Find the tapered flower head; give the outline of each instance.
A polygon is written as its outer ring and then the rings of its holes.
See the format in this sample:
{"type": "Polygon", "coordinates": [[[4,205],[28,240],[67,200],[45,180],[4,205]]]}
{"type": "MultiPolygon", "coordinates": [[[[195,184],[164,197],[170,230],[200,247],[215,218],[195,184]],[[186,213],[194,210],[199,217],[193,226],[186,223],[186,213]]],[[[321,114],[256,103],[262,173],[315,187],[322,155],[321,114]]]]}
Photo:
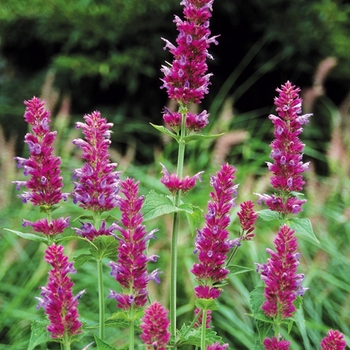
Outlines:
{"type": "Polygon", "coordinates": [[[265,338],[263,343],[265,350],[289,350],[290,341],[289,343],[288,341],[281,339],[279,339],[275,337],[271,338],[265,338]]]}
{"type": "Polygon", "coordinates": [[[212,176],[211,181],[211,185],[214,190],[210,194],[211,199],[208,204],[208,213],[205,215],[206,223],[205,227],[197,233],[195,245],[196,245],[195,251],[198,252],[198,258],[199,262],[194,264],[191,270],[199,284],[195,289],[197,298],[217,298],[220,294],[220,289],[214,286],[219,283],[223,282],[229,271],[224,267],[226,258],[228,253],[232,247],[232,242],[229,240],[227,228],[230,222],[229,211],[235,204],[235,197],[237,194],[237,187],[234,183],[236,169],[232,166],[226,164],[221,167],[216,176],[212,176]]]}
{"type": "Polygon", "coordinates": [[[41,293],[42,298],[37,298],[39,301],[38,307],[42,307],[44,308],[50,323],[47,329],[51,334],[51,338],[62,338],[68,336],[72,336],[81,333],[81,323],[78,319],[79,315],[77,310],[78,300],[84,291],[80,292],[75,298],[72,293],[72,288],[74,284],[67,275],[76,272],[73,267],[73,263],[68,263],[68,257],[64,255],[62,246],[53,244],[45,250],[45,260],[52,266],[46,287],[41,287],[42,292],[41,293]]]}
{"type": "Polygon", "coordinates": [[[111,142],[110,138],[112,123],[107,123],[106,119],[101,117],[100,112],[96,111],[91,114],[84,116],[85,123],[78,122],[75,126],[83,131],[84,139],[76,139],[72,142],[83,151],[82,157],[86,163],[80,168],[75,170],[73,177],[77,180],[74,184],[73,198],[75,203],[79,202],[81,207],[97,212],[101,212],[111,210],[117,206],[117,195],[119,187],[119,173],[115,171],[117,164],[110,162],[109,158],[108,149],[111,142]]]}
{"type": "Polygon", "coordinates": [[[248,200],[240,205],[241,209],[237,214],[238,215],[241,226],[242,231],[242,235],[241,239],[244,240],[251,240],[254,235],[252,232],[254,231],[254,225],[257,218],[258,217],[254,210],[254,205],[252,201],[248,200]]]}
{"type": "Polygon", "coordinates": [[[259,203],[263,202],[272,210],[287,214],[300,212],[302,205],[307,201],[298,199],[294,192],[302,190],[305,183],[302,175],[309,167],[309,163],[302,163],[304,144],[300,141],[299,136],[303,130],[302,126],[308,123],[308,119],[312,114],[301,115],[302,111],[302,100],[299,96],[300,89],[296,87],[288,81],[277,90],[279,96],[275,98],[276,109],[278,116],[272,115],[268,116],[274,125],[274,134],[275,138],[271,144],[271,156],[273,163],[267,163],[269,169],[272,173],[271,184],[278,194],[273,195],[259,195],[259,203]]]}
{"type": "Polygon", "coordinates": [[[181,104],[187,105],[191,102],[196,103],[200,103],[204,96],[208,91],[209,79],[212,74],[206,74],[207,70],[206,58],[213,58],[207,51],[211,43],[217,44],[216,37],[210,37],[209,22],[211,15],[213,0],[184,0],[180,3],[184,6],[183,12],[185,21],[176,16],[174,21],[179,32],[176,42],[177,47],[164,38],[166,44],[164,48],[168,48],[171,53],[174,57],[172,64],[162,67],[162,72],[164,73],[163,86],[167,91],[170,98],[175,100],[181,104]]]}
{"type": "Polygon", "coordinates": [[[147,233],[145,226],[143,224],[143,216],[141,210],[144,197],[138,195],[138,187],[139,183],[134,181],[134,179],[129,178],[121,182],[121,191],[125,198],[119,198],[119,203],[122,214],[121,220],[123,227],[119,226],[115,227],[121,232],[121,237],[119,237],[118,256],[117,262],[110,262],[109,265],[112,269],[111,274],[120,284],[122,288],[122,293],[116,293],[112,290],[109,298],[114,298],[117,302],[117,307],[127,310],[133,305],[140,307],[144,306],[147,301],[148,292],[146,288],[149,281],[154,280],[159,284],[158,269],[148,274],[147,269],[147,263],[156,261],[157,256],[146,256],[147,241],[153,237],[154,232],[147,233]]]}
{"type": "Polygon", "coordinates": [[[26,133],[24,142],[28,145],[29,155],[28,159],[17,157],[18,167],[24,168],[24,175],[31,178],[26,181],[14,181],[18,190],[22,185],[29,191],[19,195],[24,203],[30,202],[34,205],[50,208],[61,201],[67,199],[68,194],[61,193],[63,185],[60,170],[61,158],[53,155],[53,146],[56,136],[56,132],[50,131],[49,122],[50,124],[50,111],[44,108],[45,102],[34,96],[32,99],[24,102],[26,109],[24,116],[25,121],[31,126],[31,133],[26,133]]]}
{"type": "Polygon", "coordinates": [[[346,342],[344,338],[344,335],[337,330],[329,330],[326,337],[322,339],[321,344],[321,350],[344,350],[346,347],[346,342]]]}
{"type": "Polygon", "coordinates": [[[168,311],[158,302],[156,301],[144,309],[145,311],[140,327],[142,331],[140,336],[142,340],[146,345],[146,349],[151,350],[165,350],[170,338],[170,332],[168,331],[169,321],[167,317],[168,311]]]}
{"type": "Polygon", "coordinates": [[[69,227],[69,218],[64,218],[54,219],[50,222],[45,218],[46,219],[42,219],[35,221],[37,222],[31,222],[27,220],[23,220],[23,222],[22,226],[25,227],[29,226],[33,227],[34,231],[42,233],[46,235],[56,235],[63,232],[65,228],[69,227]]]}
{"type": "Polygon", "coordinates": [[[264,292],[265,300],[262,307],[268,317],[278,317],[281,319],[292,317],[296,309],[293,303],[297,296],[304,294],[304,290],[301,284],[304,276],[297,273],[297,267],[299,263],[299,253],[297,253],[297,240],[292,229],[285,225],[280,228],[279,232],[274,241],[276,251],[267,248],[270,257],[265,265],[258,265],[258,270],[261,274],[261,277],[265,284],[265,290],[264,292]]]}

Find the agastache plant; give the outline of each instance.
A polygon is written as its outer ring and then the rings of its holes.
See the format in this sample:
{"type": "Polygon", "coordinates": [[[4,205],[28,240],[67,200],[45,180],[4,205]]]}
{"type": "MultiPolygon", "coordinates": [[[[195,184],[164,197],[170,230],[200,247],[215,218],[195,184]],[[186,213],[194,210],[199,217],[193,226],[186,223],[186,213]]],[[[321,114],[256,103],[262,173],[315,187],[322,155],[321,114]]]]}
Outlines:
{"type": "MultiPolygon", "coordinates": [[[[84,135],[84,139],[80,138],[73,140],[73,144],[82,150],[82,158],[85,162],[83,166],[74,171],[74,189],[72,193],[74,203],[79,204],[84,210],[88,210],[92,212],[92,222],[82,222],[80,229],[74,228],[75,232],[88,240],[92,241],[97,237],[114,235],[112,234],[117,228],[115,222],[108,227],[106,221],[102,219],[101,214],[107,211],[114,209],[118,203],[119,179],[119,172],[115,171],[117,164],[110,162],[108,150],[111,143],[110,137],[111,133],[112,123],[108,123],[106,119],[102,117],[99,110],[84,116],[85,123],[79,122],[76,123],[76,128],[81,129],[84,135]]],[[[102,265],[103,251],[96,257],[97,265],[99,304],[99,334],[103,340],[105,331],[104,328],[105,298],[104,294],[102,265]]]]}
{"type": "MultiPolygon", "coordinates": [[[[209,114],[205,111],[195,115],[189,111],[190,104],[199,104],[208,92],[209,81],[211,74],[207,72],[208,67],[206,62],[207,58],[212,58],[208,51],[209,46],[213,43],[217,44],[216,37],[210,37],[209,22],[211,15],[213,0],[182,0],[184,20],[176,15],[174,21],[179,32],[176,41],[176,46],[165,38],[165,49],[168,49],[173,56],[173,60],[171,64],[164,65],[161,70],[164,74],[162,89],[166,88],[169,98],[178,103],[180,109],[176,112],[171,112],[168,108],[164,108],[164,120],[175,133],[168,131],[178,142],[178,154],[176,174],[170,175],[163,165],[163,183],[168,181],[167,178],[174,179],[178,182],[176,189],[171,188],[174,199],[174,206],[179,207],[183,190],[189,188],[187,178],[183,179],[183,174],[186,138],[192,132],[197,132],[204,128],[208,123],[209,114]]],[[[176,336],[176,291],[177,269],[177,248],[179,221],[178,212],[174,212],[171,247],[170,317],[171,335],[176,336]]],[[[161,127],[155,127],[159,130],[168,133],[161,127]]]]}
{"type": "Polygon", "coordinates": [[[346,342],[342,333],[337,330],[329,330],[326,337],[323,338],[320,344],[321,346],[321,350],[344,350],[346,347],[346,342]]]}
{"type": "Polygon", "coordinates": [[[78,300],[85,291],[84,290],[74,296],[72,292],[72,288],[74,284],[68,276],[68,273],[76,273],[72,263],[68,262],[68,257],[63,252],[63,246],[54,243],[45,250],[45,261],[50,264],[52,268],[49,273],[48,283],[45,287],[41,287],[41,298],[37,298],[39,301],[38,308],[43,307],[51,324],[47,325],[47,330],[50,334],[52,338],[59,339],[67,350],[69,349],[73,336],[82,332],[82,323],[78,320],[79,314],[77,308],[78,300]]]}
{"type": "Polygon", "coordinates": [[[27,220],[23,220],[23,227],[29,226],[33,227],[34,231],[47,235],[49,240],[53,240],[55,235],[62,233],[65,228],[69,226],[69,218],[64,218],[52,219],[52,212],[62,200],[67,200],[68,194],[62,192],[63,184],[60,169],[61,159],[53,154],[53,146],[56,136],[56,131],[50,131],[50,111],[45,108],[45,102],[34,96],[32,99],[24,102],[26,109],[24,115],[24,119],[31,128],[31,132],[27,133],[24,141],[27,145],[29,150],[29,158],[16,157],[18,167],[24,168],[24,175],[31,178],[26,181],[13,181],[19,191],[20,187],[26,187],[27,191],[19,195],[23,203],[31,203],[35,206],[39,206],[46,214],[46,218],[32,222],[27,220]]]}

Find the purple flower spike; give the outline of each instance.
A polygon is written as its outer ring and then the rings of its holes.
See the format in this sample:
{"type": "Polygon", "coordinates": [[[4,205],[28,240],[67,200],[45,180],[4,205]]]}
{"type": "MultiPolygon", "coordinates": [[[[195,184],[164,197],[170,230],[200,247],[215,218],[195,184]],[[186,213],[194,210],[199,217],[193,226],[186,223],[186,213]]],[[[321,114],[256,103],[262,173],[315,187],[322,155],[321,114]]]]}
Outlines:
{"type": "Polygon", "coordinates": [[[213,58],[207,51],[211,43],[217,44],[216,37],[210,37],[209,22],[211,14],[213,0],[188,0],[180,2],[184,7],[183,13],[185,21],[176,16],[174,21],[179,32],[178,36],[176,40],[177,47],[165,39],[165,50],[167,47],[174,58],[172,65],[163,66],[161,70],[164,74],[163,87],[167,89],[169,98],[176,100],[180,104],[187,105],[192,102],[199,103],[208,92],[209,79],[212,74],[206,74],[207,70],[206,58],[213,58]]]}
{"type": "Polygon", "coordinates": [[[54,219],[50,222],[49,223],[47,219],[42,219],[35,222],[31,222],[27,220],[23,220],[23,222],[22,226],[24,227],[28,226],[32,226],[35,232],[40,232],[46,235],[55,235],[63,232],[65,228],[69,227],[69,219],[71,218],[67,217],[69,218],[64,218],[54,219]]]}
{"type": "Polygon", "coordinates": [[[120,284],[122,288],[122,293],[111,292],[110,297],[116,299],[118,307],[127,310],[133,305],[140,307],[144,306],[147,301],[148,292],[146,288],[149,281],[152,280],[159,281],[158,274],[158,269],[148,274],[147,269],[147,262],[155,260],[156,256],[147,257],[145,253],[148,240],[153,237],[153,233],[147,233],[145,226],[142,224],[143,220],[141,209],[144,197],[142,196],[138,197],[138,187],[139,183],[129,178],[121,182],[121,191],[125,198],[119,198],[119,203],[122,214],[121,221],[124,227],[115,227],[121,232],[121,238],[118,237],[119,242],[118,251],[118,258],[117,262],[111,262],[108,264],[112,269],[111,274],[120,284]]]}
{"type": "Polygon", "coordinates": [[[69,273],[76,273],[73,267],[73,263],[68,263],[68,257],[63,254],[63,246],[52,244],[45,252],[45,260],[52,266],[52,270],[49,273],[48,283],[46,287],[41,287],[42,292],[41,293],[42,298],[36,298],[40,301],[38,307],[42,307],[44,308],[50,322],[50,323],[46,330],[51,333],[51,338],[62,338],[67,336],[72,336],[81,333],[81,323],[78,319],[79,316],[77,308],[78,303],[77,300],[85,291],[80,292],[75,298],[72,293],[72,288],[74,284],[67,275],[69,273]]]}
{"type": "Polygon", "coordinates": [[[32,99],[24,102],[26,109],[24,115],[24,119],[32,128],[32,132],[25,135],[25,142],[28,146],[30,155],[28,159],[17,157],[18,167],[23,167],[25,176],[30,176],[29,181],[14,181],[17,189],[24,185],[29,191],[19,196],[24,203],[30,202],[36,206],[43,206],[50,208],[62,200],[67,198],[67,194],[63,194],[61,190],[63,186],[62,179],[60,172],[61,158],[53,155],[53,146],[56,136],[56,132],[51,132],[49,128],[50,116],[50,111],[44,108],[45,102],[34,96],[32,99]]]}
{"type": "Polygon", "coordinates": [[[271,115],[269,117],[275,128],[274,134],[275,138],[271,144],[272,151],[271,154],[274,163],[267,163],[269,169],[273,174],[271,178],[271,184],[278,192],[277,196],[259,195],[259,202],[263,202],[272,210],[285,214],[295,214],[301,211],[301,207],[307,201],[301,200],[292,192],[301,191],[305,183],[303,179],[302,173],[308,170],[309,163],[302,163],[304,144],[300,141],[299,136],[303,130],[302,125],[307,124],[308,119],[312,114],[301,115],[302,100],[299,96],[300,89],[296,87],[288,81],[276,90],[279,94],[275,99],[276,110],[279,116],[271,115]]]}
{"type": "Polygon", "coordinates": [[[96,111],[91,114],[84,116],[85,123],[77,122],[76,127],[82,130],[86,140],[78,139],[73,140],[73,143],[83,151],[82,157],[85,161],[83,167],[75,170],[73,177],[78,180],[74,184],[73,198],[75,203],[79,202],[82,208],[98,212],[108,211],[116,207],[118,203],[118,199],[117,195],[119,187],[119,172],[114,171],[117,165],[116,163],[110,163],[108,149],[111,142],[110,138],[112,123],[107,123],[106,119],[101,117],[100,112],[96,111]]]}
{"type": "Polygon", "coordinates": [[[289,350],[289,348],[290,342],[287,341],[282,339],[278,339],[275,337],[271,338],[265,338],[263,343],[265,350],[289,350]]]}
{"type": "Polygon", "coordinates": [[[143,333],[140,335],[141,339],[146,345],[146,350],[166,350],[166,347],[170,339],[170,332],[168,331],[169,321],[167,317],[168,311],[158,302],[156,301],[144,309],[145,311],[140,327],[143,333]]]}
{"type": "Polygon", "coordinates": [[[228,237],[228,233],[227,228],[230,222],[229,211],[234,206],[237,187],[234,183],[236,169],[232,166],[226,164],[221,167],[216,176],[211,177],[211,186],[215,189],[210,194],[211,200],[208,204],[208,212],[205,216],[206,224],[204,228],[198,231],[195,243],[196,247],[195,251],[198,252],[198,257],[199,263],[195,263],[191,271],[195,276],[199,284],[195,289],[197,298],[215,299],[219,297],[221,290],[215,286],[225,280],[229,271],[224,267],[227,255],[231,248],[231,243],[228,237]]]}
{"type": "Polygon", "coordinates": [[[221,345],[221,344],[217,342],[211,345],[208,345],[206,348],[206,350],[223,350],[227,349],[229,345],[227,344],[225,344],[221,345]]]}
{"type": "Polygon", "coordinates": [[[321,343],[320,344],[321,346],[321,350],[344,350],[346,347],[346,342],[342,333],[337,330],[329,330],[326,337],[322,339],[321,343]]]}
{"type": "Polygon", "coordinates": [[[293,303],[298,295],[303,294],[301,284],[303,276],[296,273],[299,262],[299,255],[297,252],[297,240],[293,231],[288,226],[284,225],[280,229],[277,236],[274,241],[276,252],[269,249],[266,250],[270,255],[270,257],[265,265],[258,265],[258,270],[261,274],[261,277],[265,284],[265,290],[264,292],[265,300],[262,307],[268,317],[287,318],[292,317],[296,309],[293,303]]]}
{"type": "Polygon", "coordinates": [[[248,200],[240,205],[241,209],[237,214],[238,215],[242,230],[243,233],[242,240],[251,240],[254,236],[255,235],[251,232],[254,230],[254,225],[256,220],[258,216],[253,209],[254,205],[252,201],[248,200]]]}
{"type": "Polygon", "coordinates": [[[110,235],[114,236],[114,231],[118,229],[118,226],[114,223],[108,227],[106,226],[106,222],[103,220],[99,229],[96,229],[90,222],[82,223],[81,229],[75,228],[72,229],[76,231],[76,233],[79,235],[90,240],[91,241],[95,238],[102,235],[106,235],[110,236],[110,235]]]}

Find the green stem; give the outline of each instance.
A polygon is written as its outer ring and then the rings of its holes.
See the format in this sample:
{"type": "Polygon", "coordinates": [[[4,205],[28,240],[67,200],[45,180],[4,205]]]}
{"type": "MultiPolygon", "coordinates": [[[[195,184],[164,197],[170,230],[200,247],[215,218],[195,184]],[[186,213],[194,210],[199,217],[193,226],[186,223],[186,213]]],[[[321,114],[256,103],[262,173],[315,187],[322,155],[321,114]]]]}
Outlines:
{"type": "Polygon", "coordinates": [[[67,331],[65,331],[64,338],[63,337],[63,342],[61,344],[61,349],[63,344],[63,346],[64,350],[70,350],[71,348],[71,344],[70,337],[67,331]]]}
{"type": "Polygon", "coordinates": [[[201,349],[205,350],[206,348],[206,326],[207,310],[205,309],[203,309],[202,318],[202,324],[201,341],[201,349]]]}
{"type": "MultiPolygon", "coordinates": [[[[171,268],[170,291],[170,330],[176,344],[176,304],[177,293],[176,289],[177,277],[177,258],[178,252],[177,248],[179,225],[179,216],[177,212],[175,212],[173,218],[173,223],[171,245],[171,268]]],[[[177,166],[177,175],[181,181],[183,175],[185,148],[186,124],[186,117],[188,110],[187,106],[181,106],[179,110],[182,116],[182,119],[179,143],[177,166]]],[[[175,198],[175,206],[179,206],[181,202],[181,191],[178,191],[175,198]]],[[[175,345],[174,349],[176,349],[176,345],[175,345]]]]}
{"type": "Polygon", "coordinates": [[[103,341],[105,334],[104,322],[105,316],[105,300],[104,295],[103,276],[102,263],[102,259],[98,259],[97,261],[97,265],[98,285],[99,305],[99,336],[103,341]]]}
{"type": "Polygon", "coordinates": [[[134,333],[135,335],[134,328],[134,310],[132,306],[129,315],[130,319],[129,330],[129,350],[134,350],[134,333]]]}
{"type": "Polygon", "coordinates": [[[238,249],[238,246],[235,246],[233,250],[230,252],[229,257],[228,257],[226,262],[226,266],[230,266],[228,265],[230,264],[238,249]]]}

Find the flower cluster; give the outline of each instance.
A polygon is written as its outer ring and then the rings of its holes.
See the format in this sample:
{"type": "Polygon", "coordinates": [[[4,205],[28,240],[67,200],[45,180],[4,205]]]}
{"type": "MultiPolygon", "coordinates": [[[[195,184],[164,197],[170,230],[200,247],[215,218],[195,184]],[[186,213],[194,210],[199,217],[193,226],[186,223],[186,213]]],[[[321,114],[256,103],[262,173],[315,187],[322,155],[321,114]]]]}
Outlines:
{"type": "Polygon", "coordinates": [[[165,350],[170,338],[170,332],[168,331],[169,321],[167,317],[168,312],[159,302],[155,301],[155,302],[145,308],[144,315],[142,322],[140,326],[142,333],[140,336],[143,342],[147,345],[146,349],[151,350],[165,350]]]}
{"type": "MultiPolygon", "coordinates": [[[[209,122],[209,115],[206,110],[205,110],[198,114],[190,112],[186,113],[186,127],[189,132],[197,132],[204,128],[209,122]]],[[[181,127],[182,117],[180,112],[171,112],[166,106],[163,111],[163,118],[166,124],[168,124],[175,132],[179,131],[181,127]]]]}
{"type": "Polygon", "coordinates": [[[173,196],[177,192],[181,190],[183,194],[187,192],[195,186],[197,180],[201,182],[201,178],[200,175],[204,172],[202,171],[191,177],[189,176],[185,176],[181,181],[177,174],[173,173],[171,175],[163,164],[162,165],[161,163],[163,176],[160,181],[161,181],[170,192],[173,196]]]}
{"type": "MultiPolygon", "coordinates": [[[[13,181],[19,191],[21,186],[25,186],[29,191],[19,195],[24,203],[30,202],[36,206],[40,206],[45,212],[50,213],[59,202],[67,199],[68,193],[62,193],[63,184],[60,170],[61,158],[53,155],[53,146],[56,136],[56,132],[50,131],[50,111],[44,108],[45,102],[34,96],[31,100],[25,101],[26,109],[24,116],[25,121],[32,127],[32,132],[25,135],[25,142],[28,146],[30,155],[28,159],[17,157],[18,167],[23,167],[25,176],[31,175],[29,181],[13,181]]],[[[43,233],[47,235],[55,235],[62,232],[69,224],[69,218],[60,218],[49,222],[48,220],[40,220],[36,222],[24,221],[23,226],[33,226],[35,231],[43,233]]]]}
{"type": "Polygon", "coordinates": [[[253,232],[255,228],[254,225],[256,220],[258,216],[255,212],[254,209],[254,205],[252,201],[249,200],[240,204],[241,210],[237,213],[240,223],[242,231],[241,236],[241,240],[251,240],[254,236],[253,232]]]}
{"type": "MultiPolygon", "coordinates": [[[[82,129],[85,139],[73,139],[73,143],[83,150],[82,159],[86,161],[82,167],[74,171],[73,178],[78,180],[74,182],[74,189],[72,193],[74,203],[78,203],[83,208],[98,213],[111,210],[117,206],[118,202],[119,180],[119,172],[115,171],[117,164],[110,162],[109,158],[108,149],[111,143],[110,138],[112,123],[107,123],[106,119],[101,117],[100,112],[96,111],[91,114],[84,116],[85,123],[77,122],[75,128],[82,129]]],[[[107,228],[105,221],[102,221],[100,228],[95,228],[91,223],[82,223],[81,229],[73,228],[77,233],[90,240],[101,235],[110,235],[115,229],[114,224],[107,228]]]]}
{"type": "Polygon", "coordinates": [[[72,142],[83,151],[82,159],[86,160],[83,167],[75,170],[73,177],[79,181],[74,182],[73,200],[75,204],[79,202],[81,207],[96,212],[101,212],[111,210],[117,206],[117,196],[119,185],[119,172],[114,171],[117,165],[116,163],[110,163],[108,149],[111,142],[110,138],[112,123],[107,123],[106,119],[101,117],[100,112],[96,111],[91,114],[84,116],[85,123],[77,122],[75,128],[82,129],[85,139],[76,139],[72,142]]]}
{"type": "Polygon", "coordinates": [[[224,350],[228,348],[228,344],[225,344],[221,345],[221,344],[217,342],[211,345],[208,345],[206,348],[206,350],[224,350]]]}
{"type": "Polygon", "coordinates": [[[276,252],[269,249],[265,250],[271,255],[266,264],[262,265],[257,264],[261,277],[265,284],[265,289],[264,293],[265,299],[262,308],[265,312],[267,316],[282,319],[292,317],[296,309],[293,303],[298,295],[303,295],[305,291],[301,284],[304,277],[302,274],[297,274],[297,267],[299,263],[299,253],[297,253],[297,240],[293,231],[288,226],[284,225],[280,229],[274,241],[276,252]]]}
{"type": "Polygon", "coordinates": [[[111,274],[121,285],[123,292],[119,293],[112,291],[109,297],[116,299],[118,307],[127,310],[133,305],[140,307],[144,306],[147,301],[148,290],[146,289],[148,281],[154,280],[159,284],[158,269],[149,274],[147,271],[147,263],[151,261],[155,262],[157,258],[155,255],[147,257],[145,253],[148,240],[154,237],[154,231],[147,233],[144,225],[142,224],[143,220],[141,209],[144,197],[142,196],[138,197],[138,183],[133,179],[129,178],[121,182],[121,191],[125,198],[119,198],[119,204],[122,215],[121,221],[124,227],[117,227],[121,234],[121,237],[117,237],[119,241],[117,262],[111,262],[108,264],[112,269],[111,274]]]}
{"type": "Polygon", "coordinates": [[[174,21],[179,32],[178,36],[176,40],[177,47],[165,39],[165,50],[167,47],[174,58],[172,65],[161,67],[164,74],[163,87],[167,89],[169,97],[183,105],[187,105],[191,102],[196,103],[200,103],[204,96],[208,91],[209,79],[212,74],[205,74],[207,70],[206,58],[213,58],[207,51],[211,43],[217,44],[216,37],[210,37],[209,22],[211,15],[213,0],[184,0],[180,3],[185,6],[183,10],[185,21],[176,16],[174,21]]]}
{"type": "Polygon", "coordinates": [[[72,293],[72,288],[74,284],[67,275],[69,273],[76,273],[72,263],[68,263],[68,257],[63,254],[63,246],[52,244],[45,252],[45,259],[52,267],[49,273],[48,283],[46,287],[41,287],[42,292],[41,293],[42,298],[37,298],[39,301],[38,308],[43,306],[50,322],[50,323],[47,329],[51,334],[51,338],[62,338],[67,336],[72,336],[81,333],[81,323],[78,319],[79,316],[77,308],[78,303],[77,301],[85,291],[80,292],[75,298],[72,293]]]}
{"type": "Polygon", "coordinates": [[[344,350],[346,347],[346,342],[344,338],[344,335],[337,330],[329,330],[326,337],[322,339],[321,344],[321,350],[344,350]]]}
{"type": "Polygon", "coordinates": [[[215,286],[224,281],[229,271],[224,266],[227,255],[233,245],[229,239],[227,228],[230,222],[229,211],[235,204],[235,197],[237,194],[237,189],[238,185],[234,185],[235,174],[236,168],[225,163],[218,172],[216,176],[211,176],[211,186],[215,189],[210,194],[211,200],[208,204],[208,212],[205,216],[206,224],[202,230],[198,230],[195,243],[196,247],[195,251],[199,253],[198,256],[199,263],[195,263],[190,271],[194,274],[199,285],[195,289],[196,297],[208,299],[211,298],[215,299],[219,297],[221,290],[215,286]]]}
{"type": "Polygon", "coordinates": [[[269,170],[274,174],[271,178],[271,185],[279,192],[275,195],[259,195],[259,203],[263,202],[272,210],[285,214],[291,213],[296,214],[302,210],[302,206],[306,201],[298,198],[295,194],[296,191],[301,191],[305,182],[301,174],[309,169],[309,163],[303,163],[302,160],[304,145],[300,140],[298,136],[303,130],[302,125],[307,124],[311,114],[301,115],[302,100],[299,96],[300,89],[296,87],[288,81],[282,87],[277,89],[279,96],[275,98],[275,103],[278,116],[270,114],[269,118],[274,125],[275,129],[274,134],[275,138],[271,144],[272,151],[271,156],[275,163],[267,163],[269,170]]]}
{"type": "Polygon", "coordinates": [[[289,343],[288,341],[281,339],[279,339],[275,337],[271,338],[265,338],[263,343],[265,350],[289,350],[290,341],[289,343]]]}

